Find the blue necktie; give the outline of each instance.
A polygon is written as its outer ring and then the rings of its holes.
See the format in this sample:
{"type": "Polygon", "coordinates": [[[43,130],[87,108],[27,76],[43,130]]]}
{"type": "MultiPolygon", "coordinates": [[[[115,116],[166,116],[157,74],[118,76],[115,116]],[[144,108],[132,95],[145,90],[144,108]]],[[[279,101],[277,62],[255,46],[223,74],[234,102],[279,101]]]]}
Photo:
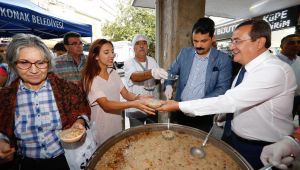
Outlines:
{"type": "MultiPolygon", "coordinates": [[[[231,134],[231,121],[233,118],[233,113],[229,113],[227,114],[226,115],[226,122],[224,128],[224,133],[223,131],[224,135],[222,136],[229,137],[231,134]]],[[[238,76],[237,81],[236,80],[235,86],[238,86],[242,81],[244,77],[244,75],[246,71],[247,70],[243,67],[242,67],[238,76]]]]}

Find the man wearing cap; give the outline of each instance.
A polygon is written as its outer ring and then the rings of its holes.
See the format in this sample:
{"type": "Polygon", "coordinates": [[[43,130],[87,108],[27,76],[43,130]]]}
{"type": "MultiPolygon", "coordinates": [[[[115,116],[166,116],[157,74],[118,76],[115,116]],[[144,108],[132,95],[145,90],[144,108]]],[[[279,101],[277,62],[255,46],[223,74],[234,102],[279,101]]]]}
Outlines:
{"type": "MultiPolygon", "coordinates": [[[[214,30],[214,21],[209,18],[200,18],[194,25],[192,29],[192,39],[193,47],[189,48],[183,48],[180,52],[175,60],[171,65],[168,72],[172,74],[179,75],[175,99],[177,101],[186,101],[204,98],[216,97],[225,93],[230,88],[231,80],[231,73],[232,67],[231,60],[228,54],[222,52],[213,47],[213,42],[215,41],[214,30]]],[[[208,132],[212,125],[213,121],[213,116],[211,115],[201,116],[192,118],[185,115],[181,112],[177,112],[171,114],[171,121],[203,130],[208,132]]],[[[165,93],[167,99],[171,99],[173,91],[172,85],[176,82],[169,80],[165,81],[166,88],[165,93]]]]}
{"type": "MultiPolygon", "coordinates": [[[[151,95],[158,99],[159,97],[158,88],[157,84],[159,79],[167,79],[167,73],[164,69],[160,68],[154,58],[147,56],[148,50],[148,45],[149,41],[145,36],[141,34],[136,34],[132,41],[133,48],[134,46],[135,57],[124,62],[124,68],[126,85],[128,90],[136,94],[140,94],[151,95]]],[[[141,125],[145,123],[153,123],[157,122],[157,117],[148,117],[147,114],[137,109],[131,108],[126,111],[126,114],[129,118],[131,127],[141,125]]]]}

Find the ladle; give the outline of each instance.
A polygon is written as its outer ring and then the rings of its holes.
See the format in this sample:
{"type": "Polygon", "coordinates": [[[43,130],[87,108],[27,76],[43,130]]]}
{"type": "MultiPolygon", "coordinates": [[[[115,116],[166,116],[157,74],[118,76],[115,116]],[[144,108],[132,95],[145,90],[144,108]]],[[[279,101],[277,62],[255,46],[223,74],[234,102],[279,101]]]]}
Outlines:
{"type": "Polygon", "coordinates": [[[271,164],[267,164],[267,165],[259,169],[260,170],[272,170],[273,165],[271,164]]]}
{"type": "Polygon", "coordinates": [[[167,130],[163,131],[162,130],[162,135],[164,139],[168,140],[172,140],[173,139],[175,135],[173,131],[168,129],[170,129],[170,120],[169,113],[167,113],[167,130]]]}
{"type": "Polygon", "coordinates": [[[209,132],[205,138],[201,146],[199,147],[193,147],[190,149],[190,153],[191,155],[196,157],[203,158],[205,157],[206,153],[204,150],[204,148],[207,142],[209,137],[213,131],[216,123],[217,115],[215,115],[213,119],[213,126],[211,128],[209,132]]]}

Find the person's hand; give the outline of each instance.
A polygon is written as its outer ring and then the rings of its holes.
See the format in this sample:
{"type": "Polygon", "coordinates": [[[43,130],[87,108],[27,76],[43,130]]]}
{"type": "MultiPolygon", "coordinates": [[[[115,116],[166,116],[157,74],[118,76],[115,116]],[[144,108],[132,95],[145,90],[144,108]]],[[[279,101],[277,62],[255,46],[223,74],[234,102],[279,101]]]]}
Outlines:
{"type": "Polygon", "coordinates": [[[151,115],[155,115],[156,113],[155,114],[155,109],[152,108],[147,105],[147,100],[145,99],[141,99],[143,100],[136,100],[132,101],[133,103],[133,107],[143,111],[151,115]]]}
{"type": "Polygon", "coordinates": [[[168,77],[168,73],[166,72],[167,71],[161,68],[153,68],[152,70],[151,68],[151,73],[153,78],[156,79],[167,79],[168,77]]]}
{"type": "Polygon", "coordinates": [[[288,135],[281,140],[275,143],[264,147],[260,157],[261,160],[264,165],[271,164],[280,169],[287,169],[289,164],[290,165],[293,161],[294,159],[295,158],[290,155],[296,156],[300,154],[300,145],[290,137],[288,135]]]}
{"type": "Polygon", "coordinates": [[[214,117],[214,121],[216,122],[217,126],[223,126],[225,123],[226,117],[226,113],[221,113],[223,114],[216,114],[214,117]]]}
{"type": "Polygon", "coordinates": [[[0,140],[0,164],[8,162],[13,160],[14,155],[15,151],[15,148],[9,146],[11,145],[6,141],[4,140],[0,140]]]}
{"type": "Polygon", "coordinates": [[[220,123],[225,121],[226,119],[226,115],[228,114],[224,113],[220,113],[222,114],[216,114],[214,117],[214,119],[215,121],[220,123]]]}
{"type": "Polygon", "coordinates": [[[163,102],[162,100],[162,106],[157,108],[156,110],[158,110],[160,112],[170,112],[179,110],[179,103],[173,100],[167,100],[169,101],[165,101],[163,102]]]}
{"type": "Polygon", "coordinates": [[[173,87],[171,85],[167,85],[164,93],[168,101],[169,100],[172,98],[173,91],[173,87]]]}
{"type": "Polygon", "coordinates": [[[73,123],[72,128],[74,128],[84,130],[85,130],[85,124],[84,120],[80,119],[78,119],[73,123]]]}

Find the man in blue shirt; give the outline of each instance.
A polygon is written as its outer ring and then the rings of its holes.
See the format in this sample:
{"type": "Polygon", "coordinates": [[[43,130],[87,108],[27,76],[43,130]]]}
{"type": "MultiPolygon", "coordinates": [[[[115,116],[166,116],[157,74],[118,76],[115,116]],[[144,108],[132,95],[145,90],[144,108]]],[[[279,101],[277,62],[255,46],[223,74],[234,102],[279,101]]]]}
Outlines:
{"type": "MultiPolygon", "coordinates": [[[[213,43],[215,40],[214,32],[215,30],[214,26],[215,26],[214,22],[209,18],[200,18],[194,25],[192,31],[192,41],[194,47],[182,49],[175,60],[171,65],[168,71],[171,74],[179,75],[178,83],[176,89],[175,101],[185,101],[218,96],[224,94],[231,84],[231,74],[232,66],[230,57],[227,54],[220,51],[213,47],[213,43]]],[[[181,111],[177,113],[172,115],[171,119],[177,123],[194,127],[208,132],[212,124],[212,115],[192,118],[184,115],[181,111]]],[[[172,98],[173,88],[174,81],[168,79],[165,83],[166,87],[165,94],[168,100],[172,98]]]]}

